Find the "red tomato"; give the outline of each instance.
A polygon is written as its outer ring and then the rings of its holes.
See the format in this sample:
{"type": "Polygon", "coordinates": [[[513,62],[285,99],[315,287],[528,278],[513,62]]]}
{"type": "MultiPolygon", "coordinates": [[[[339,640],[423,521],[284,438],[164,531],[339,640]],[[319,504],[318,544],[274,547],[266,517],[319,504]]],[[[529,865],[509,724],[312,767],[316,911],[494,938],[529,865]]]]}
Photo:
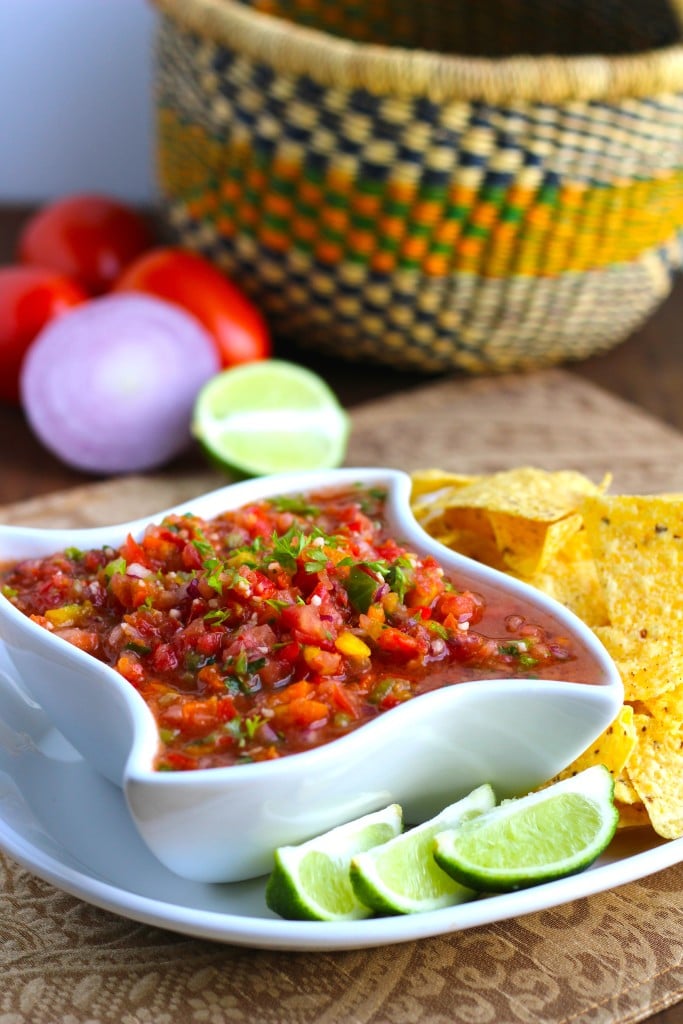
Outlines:
{"type": "Polygon", "coordinates": [[[272,349],[270,335],[264,319],[256,307],[243,292],[211,263],[199,255],[179,248],[165,247],[154,249],[144,254],[129,266],[116,284],[115,290],[136,290],[150,293],[179,305],[196,317],[216,340],[223,368],[268,357],[272,349]]]}
{"type": "Polygon", "coordinates": [[[19,236],[18,259],[23,263],[50,267],[75,279],[91,294],[100,294],[107,291],[129,263],[152,244],[151,232],[142,216],[124,204],[109,198],[97,195],[74,195],[50,203],[36,213],[28,220],[19,236]]]}
{"type": "Polygon", "coordinates": [[[76,282],[52,270],[38,267],[6,266],[0,268],[0,399],[19,402],[19,375],[24,356],[30,344],[45,325],[57,316],[85,300],[88,296],[76,282]]]}

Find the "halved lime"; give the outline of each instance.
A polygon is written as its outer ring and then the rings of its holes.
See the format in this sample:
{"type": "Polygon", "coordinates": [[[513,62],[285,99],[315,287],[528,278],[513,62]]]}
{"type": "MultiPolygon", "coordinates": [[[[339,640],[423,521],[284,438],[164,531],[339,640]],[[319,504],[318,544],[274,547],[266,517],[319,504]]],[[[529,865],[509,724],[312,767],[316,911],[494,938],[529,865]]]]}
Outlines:
{"type": "Polygon", "coordinates": [[[281,360],[269,359],[236,366],[214,376],[198,393],[193,412],[192,431],[212,460],[225,468],[247,476],[264,475],[277,472],[322,469],[338,466],[344,460],[349,430],[349,421],[337,398],[326,382],[315,373],[300,365],[281,360]]]}
{"type": "Polygon", "coordinates": [[[617,829],[618,814],[613,801],[614,785],[612,776],[603,765],[596,765],[578,774],[525,797],[509,800],[477,819],[437,835],[434,842],[434,857],[439,866],[460,884],[484,892],[504,892],[527,887],[575,873],[589,866],[608,845],[617,829]]]}
{"type": "Polygon", "coordinates": [[[351,883],[357,898],[364,904],[383,914],[414,913],[454,905],[472,898],[473,892],[457,883],[437,865],[431,853],[435,835],[483,813],[495,805],[495,797],[490,785],[483,785],[461,800],[449,806],[432,819],[367,852],[352,857],[350,869],[351,883]]]}
{"type": "Polygon", "coordinates": [[[383,809],[369,814],[337,827],[320,836],[298,845],[279,847],[275,853],[275,865],[266,885],[266,903],[270,909],[286,919],[334,921],[359,919],[370,916],[371,910],[359,902],[354,894],[349,877],[349,865],[353,856],[391,839],[400,833],[403,827],[402,811],[399,805],[393,804],[383,809]]]}

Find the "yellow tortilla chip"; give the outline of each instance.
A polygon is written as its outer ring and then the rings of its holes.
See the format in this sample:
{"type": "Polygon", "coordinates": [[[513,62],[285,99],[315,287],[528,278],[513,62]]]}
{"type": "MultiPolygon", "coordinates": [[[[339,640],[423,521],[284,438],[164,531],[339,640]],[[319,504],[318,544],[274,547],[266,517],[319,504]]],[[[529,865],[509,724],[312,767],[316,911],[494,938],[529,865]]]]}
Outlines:
{"type": "Polygon", "coordinates": [[[490,549],[490,538],[495,541],[499,556],[490,558],[488,564],[501,565],[527,577],[546,566],[553,557],[581,527],[582,521],[576,512],[586,494],[599,493],[605,482],[599,487],[582,474],[574,471],[549,472],[528,466],[488,475],[468,478],[432,469],[413,474],[412,509],[423,527],[438,540],[448,533],[455,539],[458,533],[481,533],[490,549]]]}
{"type": "Polygon", "coordinates": [[[557,776],[557,780],[572,776],[596,764],[603,764],[616,779],[624,769],[636,744],[636,734],[633,709],[629,705],[624,705],[615,719],[594,742],[589,748],[557,776]]]}
{"type": "Polygon", "coordinates": [[[610,496],[594,495],[586,498],[581,509],[588,537],[604,592],[610,623],[630,634],[641,634],[652,640],[668,638],[683,625],[683,603],[680,598],[683,588],[683,500],[677,496],[610,496]]]}
{"type": "Polygon", "coordinates": [[[513,571],[527,577],[546,568],[550,561],[563,547],[572,535],[581,529],[582,521],[580,514],[572,514],[551,523],[537,521],[502,513],[491,512],[489,517],[499,552],[504,563],[513,571]]]}
{"type": "Polygon", "coordinates": [[[568,776],[594,763],[605,763],[615,778],[615,798],[622,828],[649,823],[664,838],[683,836],[683,495],[605,497],[608,477],[599,486],[572,470],[556,473],[525,467],[486,476],[466,477],[434,470],[414,475],[414,511],[426,530],[446,545],[534,585],[567,606],[590,626],[614,659],[624,682],[625,704],[612,726],[557,778],[568,776]]]}
{"type": "Polygon", "coordinates": [[[493,537],[475,530],[462,530],[448,529],[444,532],[434,534],[435,539],[446,546],[457,552],[496,569],[505,570],[493,537]]]}
{"type": "Polygon", "coordinates": [[[573,471],[547,471],[531,467],[521,467],[476,478],[468,484],[457,489],[455,504],[462,507],[476,507],[536,521],[550,523],[576,511],[582,502],[584,495],[601,493],[601,489],[581,473],[573,471]]]}
{"type": "Polygon", "coordinates": [[[650,699],[675,688],[683,682],[683,637],[679,634],[655,640],[634,630],[629,632],[613,626],[595,626],[594,632],[615,661],[624,685],[625,700],[629,702],[650,699]]]}
{"type": "Polygon", "coordinates": [[[571,536],[562,547],[547,563],[543,569],[524,579],[567,607],[592,628],[607,625],[609,621],[604,596],[590,548],[586,539],[584,528],[571,536]]]}
{"type": "Polygon", "coordinates": [[[417,470],[411,474],[412,486],[412,499],[413,501],[428,493],[434,500],[438,500],[437,496],[440,491],[446,492],[450,489],[457,489],[481,478],[478,477],[451,473],[438,469],[417,470]]]}
{"type": "Polygon", "coordinates": [[[624,804],[616,800],[614,801],[619,814],[618,829],[645,827],[651,824],[649,816],[646,809],[642,803],[624,804]]]}
{"type": "Polygon", "coordinates": [[[638,737],[638,743],[631,756],[628,767],[629,777],[645,808],[656,833],[666,838],[678,838],[683,836],[683,686],[645,703],[646,711],[635,715],[634,719],[638,737]]]}
{"type": "Polygon", "coordinates": [[[624,805],[642,805],[639,797],[628,775],[628,768],[627,765],[615,780],[615,801],[624,805]]]}

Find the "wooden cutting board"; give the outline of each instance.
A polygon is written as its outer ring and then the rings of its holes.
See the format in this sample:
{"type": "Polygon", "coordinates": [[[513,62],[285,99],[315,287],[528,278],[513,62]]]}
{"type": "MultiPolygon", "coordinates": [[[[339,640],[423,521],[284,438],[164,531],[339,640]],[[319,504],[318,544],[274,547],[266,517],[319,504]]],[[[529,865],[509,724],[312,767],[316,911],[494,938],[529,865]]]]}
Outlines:
{"type": "MultiPolygon", "coordinates": [[[[352,428],[346,463],[350,466],[387,466],[408,470],[435,467],[466,473],[488,472],[519,465],[533,465],[549,469],[579,469],[598,482],[607,471],[613,474],[612,492],[652,493],[662,491],[683,491],[683,435],[627,403],[560,369],[531,374],[465,380],[448,378],[361,405],[352,411],[352,428]]],[[[229,481],[209,468],[194,471],[123,477],[79,487],[0,508],[0,521],[35,525],[78,526],[108,524],[154,513],[229,481]]]]}

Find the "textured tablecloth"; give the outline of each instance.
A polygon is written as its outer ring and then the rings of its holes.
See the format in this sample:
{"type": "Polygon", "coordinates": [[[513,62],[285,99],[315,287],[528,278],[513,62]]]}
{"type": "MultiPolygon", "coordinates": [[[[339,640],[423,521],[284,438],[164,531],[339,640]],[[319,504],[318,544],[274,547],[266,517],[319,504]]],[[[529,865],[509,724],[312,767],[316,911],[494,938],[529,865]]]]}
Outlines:
{"type": "Polygon", "coordinates": [[[66,895],[0,856],[0,1024],[180,1024],[408,1024],[572,1024],[641,1021],[650,1013],[683,998],[683,864],[643,880],[548,911],[467,931],[379,949],[315,954],[275,952],[226,947],[131,922],[66,895]]]}
{"type": "MultiPolygon", "coordinates": [[[[458,933],[382,948],[347,952],[287,953],[223,946],[136,923],[98,909],[56,889],[0,853],[0,1024],[178,1024],[247,1024],[531,1024],[623,1024],[640,1021],[683,998],[683,865],[679,864],[634,883],[543,912],[458,933]]],[[[386,464],[409,469],[432,465],[466,472],[487,471],[525,463],[554,468],[579,468],[597,479],[611,468],[617,490],[683,490],[683,438],[645,415],[558,370],[529,377],[441,383],[356,410],[348,464],[386,464]]],[[[1,520],[55,525],[100,523],[151,513],[222,481],[209,472],[185,477],[163,475],[97,484],[0,510],[1,520]]]]}

